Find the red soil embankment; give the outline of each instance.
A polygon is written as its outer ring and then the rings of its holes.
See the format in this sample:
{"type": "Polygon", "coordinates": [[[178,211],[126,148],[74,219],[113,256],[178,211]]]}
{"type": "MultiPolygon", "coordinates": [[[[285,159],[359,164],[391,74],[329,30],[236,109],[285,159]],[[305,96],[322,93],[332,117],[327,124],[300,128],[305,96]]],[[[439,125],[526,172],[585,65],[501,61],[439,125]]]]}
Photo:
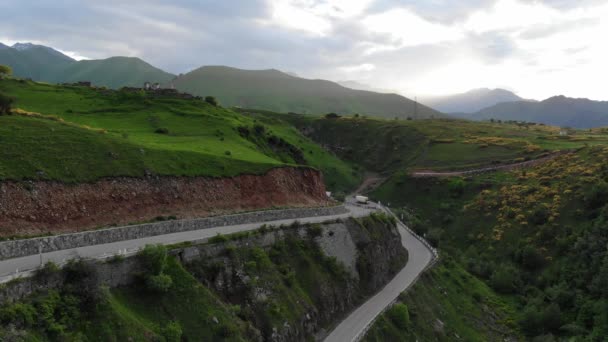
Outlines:
{"type": "Polygon", "coordinates": [[[330,203],[327,199],[321,173],[313,169],[284,167],[273,169],[262,175],[242,175],[228,178],[186,177],[112,178],[84,184],[66,184],[54,181],[0,182],[0,236],[29,235],[86,230],[102,226],[116,225],[147,221],[159,216],[175,215],[179,218],[190,218],[276,207],[293,207],[322,206],[330,203]]]}

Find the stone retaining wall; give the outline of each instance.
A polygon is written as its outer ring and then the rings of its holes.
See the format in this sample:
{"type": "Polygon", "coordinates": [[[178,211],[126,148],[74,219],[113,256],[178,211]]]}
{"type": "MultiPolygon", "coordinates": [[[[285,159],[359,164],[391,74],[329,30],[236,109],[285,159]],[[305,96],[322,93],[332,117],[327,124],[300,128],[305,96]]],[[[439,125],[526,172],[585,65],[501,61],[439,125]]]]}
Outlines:
{"type": "Polygon", "coordinates": [[[15,240],[0,242],[0,260],[9,259],[61,250],[142,238],[154,236],[216,227],[290,219],[319,216],[327,216],[348,213],[347,209],[341,205],[331,207],[286,209],[280,210],[258,211],[232,215],[186,220],[175,220],[128,226],[69,234],[20,240],[15,240]]]}

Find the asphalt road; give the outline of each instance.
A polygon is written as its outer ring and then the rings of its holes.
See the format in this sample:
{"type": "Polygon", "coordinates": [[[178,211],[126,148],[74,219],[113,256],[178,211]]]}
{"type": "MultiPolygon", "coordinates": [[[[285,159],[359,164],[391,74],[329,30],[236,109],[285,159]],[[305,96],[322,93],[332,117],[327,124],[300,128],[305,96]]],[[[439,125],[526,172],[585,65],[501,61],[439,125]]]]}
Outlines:
{"type": "Polygon", "coordinates": [[[397,227],[401,236],[402,245],[408,250],[409,256],[406,266],[379,292],[368,300],[354,311],[345,319],[326,337],[325,342],[346,342],[357,341],[366,332],[368,327],[381,312],[388,306],[405,290],[414,283],[417,278],[430,263],[433,259],[433,252],[404,227],[400,222],[397,227]]]}
{"type": "Polygon", "coordinates": [[[191,231],[155,236],[133,240],[128,240],[112,243],[95,245],[40,254],[0,261],[0,283],[8,281],[19,276],[26,276],[42,264],[51,261],[57,264],[63,264],[71,259],[80,258],[105,258],[119,254],[128,255],[133,254],[148,244],[173,244],[188,241],[198,241],[207,239],[218,234],[228,234],[257,229],[263,224],[272,225],[290,224],[296,221],[303,223],[316,223],[339,218],[368,216],[372,209],[358,207],[351,204],[345,204],[350,213],[337,215],[302,218],[245,224],[239,225],[217,227],[191,231]]]}

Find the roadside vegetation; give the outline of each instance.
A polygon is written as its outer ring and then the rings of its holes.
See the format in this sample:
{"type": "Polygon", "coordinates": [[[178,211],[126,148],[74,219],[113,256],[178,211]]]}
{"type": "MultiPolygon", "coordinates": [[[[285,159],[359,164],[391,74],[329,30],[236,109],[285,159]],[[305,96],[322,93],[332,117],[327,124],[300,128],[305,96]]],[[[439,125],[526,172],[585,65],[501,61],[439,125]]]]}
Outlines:
{"type": "Polygon", "coordinates": [[[511,305],[517,327],[527,338],[542,341],[550,341],[568,338],[600,342],[608,333],[608,294],[605,290],[608,282],[608,235],[606,229],[608,194],[608,169],[605,162],[608,157],[608,149],[603,146],[591,146],[570,154],[565,154],[533,168],[460,178],[438,179],[426,178],[413,179],[404,174],[396,175],[374,192],[374,197],[391,202],[393,206],[403,208],[400,212],[416,232],[424,235],[443,252],[454,256],[456,262],[491,288],[511,305]]]}
{"type": "Polygon", "coordinates": [[[512,308],[481,281],[467,272],[451,259],[444,256],[443,260],[434,268],[426,273],[415,283],[411,289],[401,295],[397,303],[381,315],[366,335],[364,341],[369,342],[400,341],[487,341],[501,341],[507,338],[519,338],[513,318],[512,308]]]}

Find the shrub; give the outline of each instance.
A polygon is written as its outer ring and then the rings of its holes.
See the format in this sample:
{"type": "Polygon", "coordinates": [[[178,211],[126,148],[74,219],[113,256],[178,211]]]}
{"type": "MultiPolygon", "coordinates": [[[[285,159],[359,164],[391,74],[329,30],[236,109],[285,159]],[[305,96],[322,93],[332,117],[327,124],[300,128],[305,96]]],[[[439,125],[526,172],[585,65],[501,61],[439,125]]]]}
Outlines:
{"type": "Polygon", "coordinates": [[[464,180],[460,178],[454,178],[448,183],[448,187],[450,194],[454,197],[459,197],[463,195],[465,189],[465,185],[466,185],[464,180]]]}
{"type": "Polygon", "coordinates": [[[205,102],[209,104],[217,107],[219,104],[218,100],[213,96],[206,96],[205,98],[205,102]]]}
{"type": "Polygon", "coordinates": [[[306,230],[308,237],[314,239],[314,238],[322,236],[323,229],[322,229],[321,225],[317,224],[313,224],[309,226],[308,226],[306,230]]]}
{"type": "Polygon", "coordinates": [[[154,132],[154,133],[161,134],[169,134],[169,130],[166,128],[157,128],[154,132]]]}
{"type": "Polygon", "coordinates": [[[148,289],[155,292],[159,292],[163,293],[168,291],[171,287],[173,283],[172,279],[169,275],[162,273],[155,275],[148,275],[146,278],[146,285],[148,289]]]}
{"type": "Polygon", "coordinates": [[[226,236],[219,233],[217,233],[217,235],[209,239],[209,243],[219,243],[226,242],[229,240],[226,236]]]}
{"type": "Polygon", "coordinates": [[[146,245],[144,249],[138,253],[147,271],[152,274],[157,275],[163,272],[166,266],[167,262],[167,250],[165,246],[161,245],[146,245]]]}
{"type": "Polygon", "coordinates": [[[182,328],[179,322],[174,321],[170,321],[165,327],[163,333],[164,336],[167,342],[180,342],[183,332],[182,328]]]}
{"type": "Polygon", "coordinates": [[[340,115],[339,115],[335,113],[329,113],[325,115],[325,118],[328,119],[335,119],[340,118],[340,115]]]}
{"type": "Polygon", "coordinates": [[[519,278],[519,274],[515,268],[511,266],[505,266],[499,265],[490,278],[490,284],[492,288],[501,293],[508,294],[516,292],[521,282],[519,278]]]}
{"type": "Polygon", "coordinates": [[[2,79],[11,75],[12,75],[12,69],[8,66],[4,65],[0,65],[0,79],[2,79]]]}
{"type": "Polygon", "coordinates": [[[410,320],[408,308],[405,304],[401,303],[397,303],[386,312],[390,320],[399,328],[406,331],[410,323],[410,320]]]}
{"type": "Polygon", "coordinates": [[[14,99],[13,98],[0,93],[0,115],[5,114],[10,114],[11,112],[12,105],[14,101],[14,99]]]}
{"type": "Polygon", "coordinates": [[[231,151],[225,151],[225,155],[228,156],[232,155],[231,154],[231,151]]]}

